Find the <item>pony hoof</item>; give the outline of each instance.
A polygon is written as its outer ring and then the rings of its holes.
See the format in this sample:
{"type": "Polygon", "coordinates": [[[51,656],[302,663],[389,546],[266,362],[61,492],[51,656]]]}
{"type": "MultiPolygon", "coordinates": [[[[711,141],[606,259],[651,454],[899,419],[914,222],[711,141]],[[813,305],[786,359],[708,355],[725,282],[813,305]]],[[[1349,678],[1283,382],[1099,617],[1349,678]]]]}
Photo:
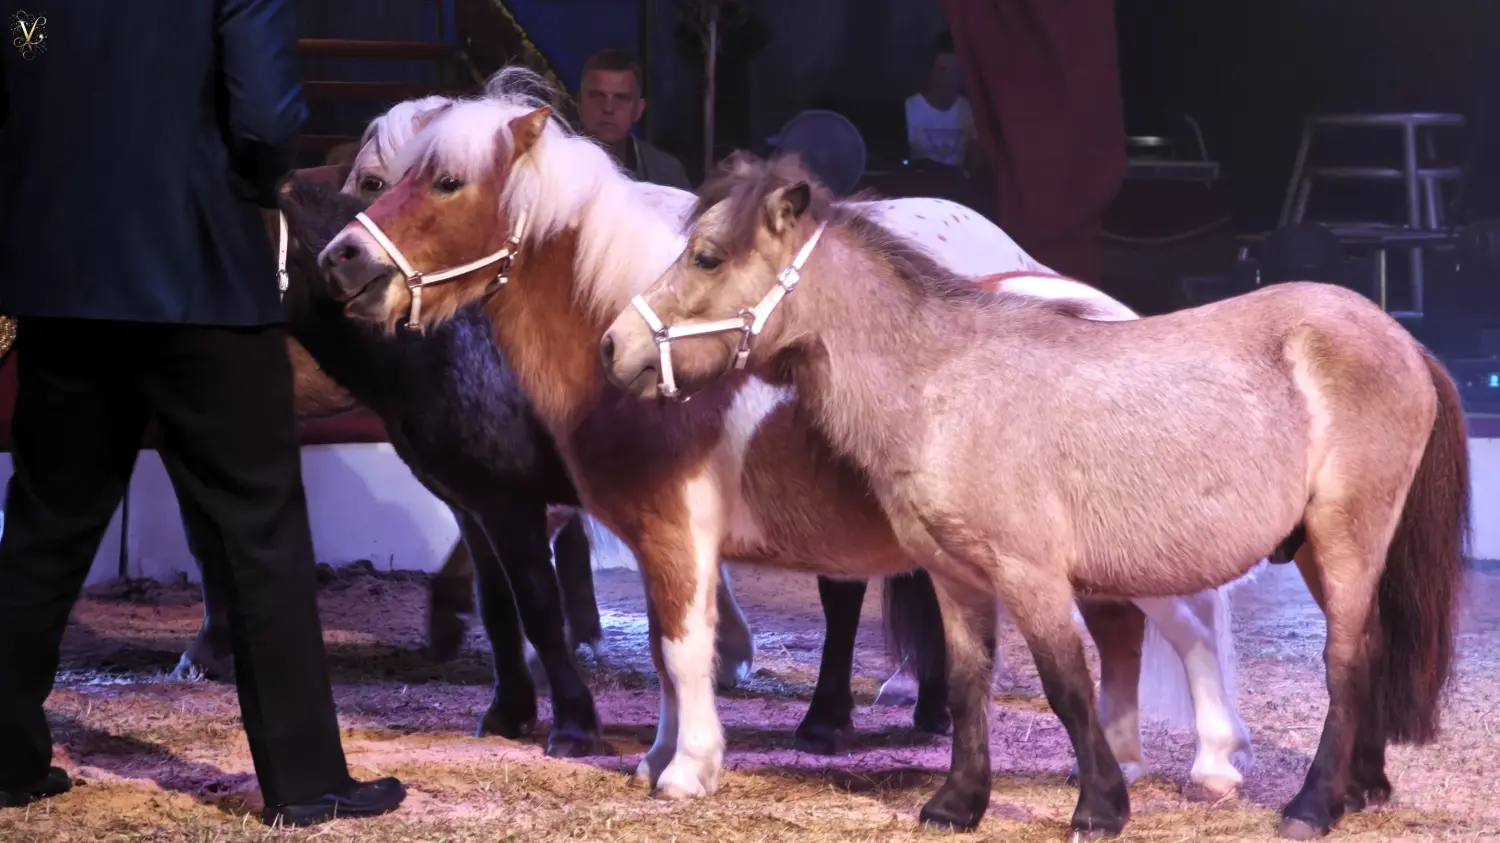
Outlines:
{"type": "Polygon", "coordinates": [[[1356,813],[1371,809],[1378,808],[1388,803],[1392,794],[1391,788],[1388,784],[1383,787],[1375,786],[1367,789],[1356,785],[1351,787],[1345,802],[1346,810],[1351,813],[1356,813]]]}
{"type": "Polygon", "coordinates": [[[978,826],[987,806],[989,793],[985,791],[975,795],[967,795],[949,788],[945,785],[924,805],[919,814],[919,819],[922,825],[940,829],[958,831],[971,831],[978,826]]]}
{"type": "Polygon", "coordinates": [[[177,682],[196,683],[207,679],[204,669],[193,661],[184,653],[174,668],[167,676],[168,681],[177,682]]]}
{"type": "Polygon", "coordinates": [[[794,748],[798,751],[828,757],[839,753],[841,744],[848,732],[852,730],[852,724],[845,726],[831,729],[825,726],[799,727],[794,736],[794,748]]]}
{"type": "Polygon", "coordinates": [[[1282,819],[1279,828],[1279,836],[1284,839],[1304,841],[1317,839],[1328,833],[1328,829],[1321,829],[1306,821],[1300,819],[1287,817],[1282,819]]]}
{"type": "Polygon", "coordinates": [[[1182,792],[1185,799],[1194,802],[1215,802],[1225,799],[1238,797],[1239,783],[1226,777],[1212,776],[1198,781],[1189,782],[1184,787],[1182,792]]]}
{"type": "Polygon", "coordinates": [[[951,716],[946,706],[940,707],[924,708],[919,701],[913,716],[913,729],[918,732],[936,735],[946,735],[950,733],[952,726],[951,716]]]}
{"type": "Polygon", "coordinates": [[[654,790],[651,795],[655,799],[666,801],[688,801],[694,799],[699,795],[682,788],[671,785],[665,785],[654,790]]]}
{"type": "Polygon", "coordinates": [[[751,671],[751,664],[747,661],[741,661],[737,663],[721,665],[716,674],[716,685],[718,691],[727,691],[735,689],[741,683],[749,678],[751,671]]]}
{"type": "Polygon", "coordinates": [[[475,732],[476,737],[496,736],[514,740],[531,734],[536,725],[536,715],[534,709],[529,712],[508,712],[492,707],[481,720],[475,732]]]}
{"type": "Polygon", "coordinates": [[[179,661],[167,677],[169,681],[195,683],[205,681],[225,681],[233,676],[233,660],[219,660],[195,657],[190,650],[180,656],[179,661]]]}
{"type": "Polygon", "coordinates": [[[579,758],[600,755],[613,755],[613,749],[596,735],[591,735],[574,732],[555,732],[549,739],[545,752],[547,756],[555,758],[579,758]]]}
{"type": "Polygon", "coordinates": [[[1349,788],[1349,796],[1346,802],[1349,810],[1357,812],[1370,808],[1378,808],[1388,803],[1392,796],[1393,788],[1388,779],[1381,773],[1372,781],[1358,781],[1349,788]]]}
{"type": "Polygon", "coordinates": [[[1101,829],[1071,829],[1068,838],[1068,843],[1086,843],[1090,841],[1117,838],[1120,832],[1101,829]]]}

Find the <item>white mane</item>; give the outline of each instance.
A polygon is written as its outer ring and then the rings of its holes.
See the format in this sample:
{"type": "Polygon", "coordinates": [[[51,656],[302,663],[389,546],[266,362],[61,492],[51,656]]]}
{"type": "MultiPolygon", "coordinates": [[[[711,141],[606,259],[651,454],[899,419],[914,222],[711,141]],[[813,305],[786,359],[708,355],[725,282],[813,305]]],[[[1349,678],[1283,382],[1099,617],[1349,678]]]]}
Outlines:
{"type": "MultiPolygon", "coordinates": [[[[679,230],[680,221],[693,201],[693,195],[679,190],[679,202],[657,186],[639,184],[619,169],[607,152],[590,139],[574,133],[554,114],[536,145],[513,166],[500,197],[501,208],[511,221],[524,212],[528,221],[522,245],[540,243],[571,227],[577,230],[579,239],[575,268],[578,298],[595,316],[611,319],[627,306],[630,298],[652,283],[681,252],[686,242],[679,230]]],[[[484,97],[457,100],[398,151],[389,176],[394,181],[410,169],[432,166],[465,181],[488,176],[513,144],[510,123],[549,103],[535,92],[549,90],[536,74],[521,68],[507,68],[491,80],[484,97]]]]}
{"type": "Polygon", "coordinates": [[[351,192],[363,173],[371,170],[385,176],[399,151],[409,143],[415,134],[415,123],[421,116],[452,102],[451,98],[440,96],[429,96],[423,98],[401,102],[370,122],[360,140],[360,148],[343,189],[347,192],[351,192]]]}

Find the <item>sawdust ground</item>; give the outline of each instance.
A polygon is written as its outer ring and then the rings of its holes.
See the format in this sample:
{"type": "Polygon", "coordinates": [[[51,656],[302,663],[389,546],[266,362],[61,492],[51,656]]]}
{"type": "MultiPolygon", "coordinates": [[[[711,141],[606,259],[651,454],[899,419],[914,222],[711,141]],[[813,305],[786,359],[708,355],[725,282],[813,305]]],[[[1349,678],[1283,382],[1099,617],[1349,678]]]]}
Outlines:
{"type": "MultiPolygon", "coordinates": [[[[540,747],[551,711],[544,704],[540,734],[520,741],[469,736],[490,698],[489,672],[477,629],[464,656],[446,665],[430,665],[421,653],[425,580],[419,575],[348,569],[326,579],[321,604],[348,757],[358,776],[399,775],[412,791],[406,807],[389,817],[296,831],[266,829],[248,815],[260,805],[232,688],[214,683],[178,684],[164,679],[202,617],[195,589],[187,584],[124,583],[96,589],[79,605],[67,634],[60,684],[48,703],[60,760],[81,782],[72,793],[28,808],[0,811],[0,839],[9,843],[202,842],[286,839],[452,843],[549,840],[882,841],[932,838],[916,828],[916,812],[939,784],[948,762],[949,740],[911,734],[908,710],[869,705],[885,669],[880,639],[878,584],[869,591],[856,666],[857,738],[843,755],[827,759],[795,752],[790,737],[812,694],[823,627],[812,577],[744,569],[735,581],[759,648],[753,678],[719,700],[728,738],[727,769],[717,796],[690,804],[657,802],[627,776],[652,738],[657,718],[656,681],[646,648],[639,582],[631,571],[600,571],[597,582],[609,640],[602,659],[585,663],[615,755],[576,761],[546,759],[540,747]]],[[[1322,687],[1322,620],[1290,566],[1273,568],[1235,594],[1236,633],[1241,655],[1240,704],[1254,736],[1258,762],[1239,798],[1215,804],[1194,803],[1181,794],[1193,751],[1191,734],[1148,723],[1144,741],[1154,773],[1135,785],[1127,840],[1273,840],[1277,811],[1299,786],[1320,730],[1326,697],[1322,687]]],[[[1446,716],[1446,737],[1436,747],[1393,749],[1389,768],[1398,793],[1392,808],[1346,818],[1335,835],[1350,840],[1500,839],[1500,801],[1492,797],[1500,747],[1495,728],[1500,669],[1500,573],[1483,565],[1473,575],[1464,627],[1462,673],[1446,716]]],[[[1072,759],[1065,734],[1042,700],[1034,671],[1015,630],[1001,632],[1005,660],[991,733],[996,778],[990,811],[977,834],[949,836],[960,840],[1059,841],[1077,793],[1063,782],[1072,759]]]]}

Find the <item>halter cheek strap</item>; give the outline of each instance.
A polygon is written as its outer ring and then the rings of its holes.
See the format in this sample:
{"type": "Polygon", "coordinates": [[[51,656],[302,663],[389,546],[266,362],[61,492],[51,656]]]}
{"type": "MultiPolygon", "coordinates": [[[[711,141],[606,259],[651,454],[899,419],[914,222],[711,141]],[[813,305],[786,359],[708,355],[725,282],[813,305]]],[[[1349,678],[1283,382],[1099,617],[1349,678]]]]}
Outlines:
{"type": "Polygon", "coordinates": [[[289,243],[289,233],[287,219],[284,212],[278,211],[278,223],[277,277],[280,295],[283,300],[289,286],[289,278],[287,266],[289,243]]]}
{"type": "Polygon", "coordinates": [[[421,291],[426,286],[452,279],[493,264],[501,264],[495,280],[498,285],[506,284],[511,260],[518,250],[525,231],[527,218],[524,212],[518,214],[514,226],[503,247],[494,253],[464,264],[437,272],[425,273],[416,269],[394,243],[371,218],[362,212],[356,215],[356,219],[378,243],[405,278],[411,297],[411,303],[407,325],[409,330],[420,331],[421,291]]]}
{"type": "Polygon", "coordinates": [[[704,322],[691,322],[669,327],[658,316],[642,296],[636,295],[630,302],[652,331],[660,356],[660,382],[657,390],[661,396],[686,402],[676,384],[671,358],[671,342],[675,339],[739,331],[742,337],[733,362],[734,370],[743,370],[750,354],[752,338],[759,335],[775,309],[786,296],[795,289],[801,279],[801,270],[826,229],[827,221],[820,223],[790,264],[778,274],[777,282],[753,308],[741,310],[736,317],[704,322]]]}

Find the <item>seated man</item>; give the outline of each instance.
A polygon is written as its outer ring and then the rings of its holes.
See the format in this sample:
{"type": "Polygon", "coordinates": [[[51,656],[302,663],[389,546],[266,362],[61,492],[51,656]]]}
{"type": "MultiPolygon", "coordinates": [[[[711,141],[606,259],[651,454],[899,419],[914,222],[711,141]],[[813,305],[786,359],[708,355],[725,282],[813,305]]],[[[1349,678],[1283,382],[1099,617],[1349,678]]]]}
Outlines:
{"type": "Polygon", "coordinates": [[[580,86],[579,120],[585,133],[599,142],[623,168],[640,181],[691,190],[692,186],[681,162],[670,154],[634,136],[632,130],[642,117],[647,102],[643,95],[644,77],[640,63],[627,51],[610,49],[593,54],[585,63],[580,86]]]}
{"type": "Polygon", "coordinates": [[[969,102],[961,93],[962,76],[951,35],[944,33],[935,45],[927,83],[921,92],[911,95],[905,102],[907,134],[910,158],[914,161],[928,161],[962,169],[971,168],[975,130],[969,102]]]}

